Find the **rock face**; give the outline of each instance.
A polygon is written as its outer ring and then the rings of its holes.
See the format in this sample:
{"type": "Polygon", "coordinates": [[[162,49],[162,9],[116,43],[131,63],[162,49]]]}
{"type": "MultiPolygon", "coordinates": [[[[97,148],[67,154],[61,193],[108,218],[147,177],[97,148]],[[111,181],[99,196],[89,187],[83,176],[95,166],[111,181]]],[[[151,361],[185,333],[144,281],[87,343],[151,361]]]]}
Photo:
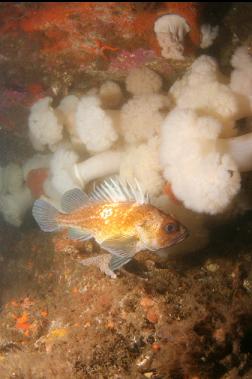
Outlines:
{"type": "MultiPolygon", "coordinates": [[[[25,132],[28,108],[39,99],[46,96],[51,96],[55,99],[65,96],[69,90],[83,91],[102,82],[106,79],[122,80],[131,69],[144,65],[153,65],[156,71],[167,74],[171,78],[175,73],[173,66],[161,57],[159,47],[153,27],[158,14],[174,11],[169,3],[145,3],[143,7],[136,3],[113,3],[103,4],[94,2],[69,4],[65,3],[0,3],[0,129],[6,129],[10,132],[25,132]]],[[[189,14],[198,12],[194,5],[181,6],[180,12],[189,14]]],[[[187,61],[175,65],[176,69],[186,67],[187,61]]]]}
{"type": "Polygon", "coordinates": [[[219,36],[212,51],[221,57],[224,66],[226,66],[234,47],[249,39],[251,29],[250,22],[251,7],[236,6],[227,13],[230,6],[215,9],[214,6],[192,3],[136,3],[132,2],[100,4],[95,2],[79,3],[6,3],[0,3],[0,126],[9,130],[23,130],[27,115],[26,110],[38,99],[45,96],[61,97],[67,94],[69,90],[84,90],[105,80],[119,80],[125,78],[129,70],[145,65],[164,75],[169,85],[175,77],[189,65],[199,50],[201,37],[200,23],[208,23],[220,26],[219,36]],[[155,22],[158,18],[170,14],[176,14],[185,19],[190,28],[184,44],[184,61],[173,61],[162,57],[160,47],[154,29],[155,22]]]}
{"type": "Polygon", "coordinates": [[[216,378],[228,377],[233,372],[250,378],[249,363],[251,352],[251,324],[252,320],[251,293],[251,220],[246,219],[222,231],[216,236],[214,246],[186,257],[174,258],[164,263],[154,254],[141,253],[137,259],[120,272],[116,280],[110,279],[94,267],[84,267],[78,263],[84,257],[99,253],[99,248],[90,242],[69,241],[64,234],[52,237],[33,230],[11,237],[12,231],[1,225],[4,234],[1,238],[1,291],[2,305],[0,325],[0,371],[3,379],[13,376],[28,378],[98,378],[183,378],[187,377],[216,378]]]}

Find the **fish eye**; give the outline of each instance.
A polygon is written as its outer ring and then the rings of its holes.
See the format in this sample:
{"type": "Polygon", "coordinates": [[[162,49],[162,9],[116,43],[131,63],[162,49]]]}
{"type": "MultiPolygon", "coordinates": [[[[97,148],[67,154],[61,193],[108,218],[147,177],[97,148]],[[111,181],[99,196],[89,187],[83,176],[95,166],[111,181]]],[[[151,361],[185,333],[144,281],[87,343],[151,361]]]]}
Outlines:
{"type": "Polygon", "coordinates": [[[172,233],[176,231],[178,231],[179,227],[178,228],[178,224],[174,223],[172,223],[165,225],[165,229],[164,227],[166,233],[172,233]]]}

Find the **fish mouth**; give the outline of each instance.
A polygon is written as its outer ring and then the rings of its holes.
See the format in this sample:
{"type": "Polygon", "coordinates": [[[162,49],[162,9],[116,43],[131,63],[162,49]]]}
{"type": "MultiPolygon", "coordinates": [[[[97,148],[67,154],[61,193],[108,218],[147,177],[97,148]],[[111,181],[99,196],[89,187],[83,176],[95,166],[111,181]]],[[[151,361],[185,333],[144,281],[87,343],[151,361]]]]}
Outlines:
{"type": "Polygon", "coordinates": [[[180,235],[174,238],[173,242],[172,240],[172,245],[178,244],[179,243],[185,240],[189,235],[189,233],[187,229],[185,228],[184,227],[180,235]]]}

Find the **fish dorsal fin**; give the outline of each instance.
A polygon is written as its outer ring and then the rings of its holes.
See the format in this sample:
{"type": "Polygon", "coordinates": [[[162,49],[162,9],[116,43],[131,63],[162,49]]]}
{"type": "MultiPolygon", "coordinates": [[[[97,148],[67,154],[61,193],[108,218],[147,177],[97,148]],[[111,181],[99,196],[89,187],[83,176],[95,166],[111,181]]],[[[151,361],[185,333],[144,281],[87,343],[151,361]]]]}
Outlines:
{"type": "Polygon", "coordinates": [[[126,202],[131,201],[135,202],[139,204],[149,203],[149,199],[148,195],[144,193],[136,179],[135,179],[133,183],[128,182],[124,183],[117,177],[113,177],[106,180],[99,185],[95,187],[94,191],[90,194],[90,200],[97,201],[122,202],[126,202]]]}
{"type": "Polygon", "coordinates": [[[104,240],[100,245],[101,247],[109,252],[113,255],[123,258],[127,258],[131,259],[136,253],[135,249],[137,241],[138,241],[135,237],[121,236],[116,238],[104,240]]]}
{"type": "Polygon", "coordinates": [[[67,213],[70,213],[84,206],[89,200],[89,199],[88,195],[78,188],[75,188],[68,191],[62,196],[61,203],[62,210],[67,213]]]}

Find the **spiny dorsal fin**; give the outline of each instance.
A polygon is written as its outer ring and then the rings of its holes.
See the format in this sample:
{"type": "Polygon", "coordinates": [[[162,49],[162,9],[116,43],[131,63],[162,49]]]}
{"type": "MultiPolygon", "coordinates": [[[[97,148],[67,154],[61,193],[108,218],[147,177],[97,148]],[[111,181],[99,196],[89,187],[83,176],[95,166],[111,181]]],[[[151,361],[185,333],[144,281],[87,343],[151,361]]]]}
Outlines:
{"type": "Polygon", "coordinates": [[[117,177],[113,177],[106,180],[102,183],[96,187],[90,196],[90,200],[97,201],[123,202],[131,201],[135,202],[139,204],[149,203],[149,199],[148,195],[144,193],[136,179],[135,179],[133,183],[128,182],[124,183],[117,177]]]}
{"type": "Polygon", "coordinates": [[[62,196],[61,203],[62,210],[67,213],[70,213],[84,206],[89,200],[89,199],[88,195],[78,188],[75,188],[68,191],[62,196]]]}

